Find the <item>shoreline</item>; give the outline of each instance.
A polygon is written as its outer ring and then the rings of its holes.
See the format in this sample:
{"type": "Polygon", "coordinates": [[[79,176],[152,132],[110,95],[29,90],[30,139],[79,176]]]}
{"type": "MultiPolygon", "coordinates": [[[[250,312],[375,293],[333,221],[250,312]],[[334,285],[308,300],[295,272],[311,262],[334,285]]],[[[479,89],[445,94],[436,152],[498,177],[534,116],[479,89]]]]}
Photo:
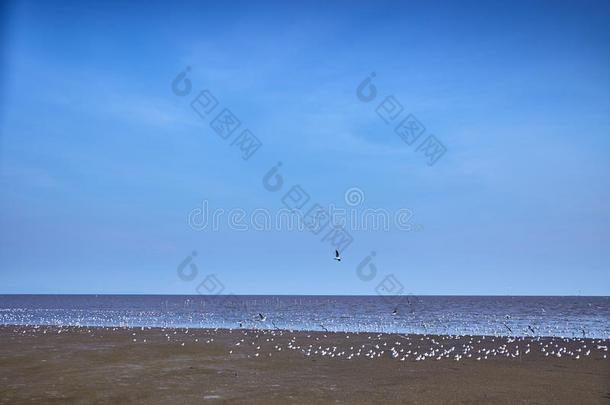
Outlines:
{"type": "Polygon", "coordinates": [[[510,338],[523,339],[521,338],[535,339],[539,338],[546,339],[593,340],[610,341],[610,337],[586,336],[535,335],[521,335],[515,334],[511,335],[497,334],[474,334],[470,333],[460,334],[426,333],[395,332],[375,331],[328,330],[310,329],[268,328],[250,328],[238,327],[234,328],[222,327],[196,326],[154,326],[132,325],[114,325],[110,326],[96,325],[85,325],[67,324],[63,325],[41,324],[16,324],[7,323],[0,324],[0,328],[22,327],[31,328],[77,328],[100,329],[136,329],[157,330],[169,330],[180,329],[195,330],[234,331],[279,331],[291,333],[328,333],[361,334],[375,334],[392,335],[415,336],[460,337],[510,338]]]}

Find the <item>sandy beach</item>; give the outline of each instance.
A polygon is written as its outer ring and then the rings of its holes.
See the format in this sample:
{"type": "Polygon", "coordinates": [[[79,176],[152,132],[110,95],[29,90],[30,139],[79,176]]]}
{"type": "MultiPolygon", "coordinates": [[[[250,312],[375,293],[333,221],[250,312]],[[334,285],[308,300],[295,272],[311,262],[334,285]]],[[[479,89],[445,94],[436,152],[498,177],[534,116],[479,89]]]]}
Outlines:
{"type": "Polygon", "coordinates": [[[133,328],[40,327],[0,326],[0,403],[7,403],[184,403],[218,402],[261,403],[486,403],[587,404],[610,403],[610,362],[607,356],[609,340],[595,339],[521,338],[428,336],[364,333],[297,332],[273,330],[232,330],[133,328]]]}

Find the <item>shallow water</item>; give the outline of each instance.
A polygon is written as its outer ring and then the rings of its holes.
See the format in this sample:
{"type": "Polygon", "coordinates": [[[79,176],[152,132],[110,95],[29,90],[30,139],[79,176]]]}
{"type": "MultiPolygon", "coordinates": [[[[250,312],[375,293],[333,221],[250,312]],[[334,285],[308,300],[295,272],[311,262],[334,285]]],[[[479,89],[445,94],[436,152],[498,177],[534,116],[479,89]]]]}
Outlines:
{"type": "Polygon", "coordinates": [[[549,336],[610,338],[610,297],[529,297],[487,296],[250,296],[102,295],[0,295],[0,324],[41,325],[136,326],[219,328],[272,328],[304,330],[357,331],[444,334],[477,334],[515,336],[549,336]]]}

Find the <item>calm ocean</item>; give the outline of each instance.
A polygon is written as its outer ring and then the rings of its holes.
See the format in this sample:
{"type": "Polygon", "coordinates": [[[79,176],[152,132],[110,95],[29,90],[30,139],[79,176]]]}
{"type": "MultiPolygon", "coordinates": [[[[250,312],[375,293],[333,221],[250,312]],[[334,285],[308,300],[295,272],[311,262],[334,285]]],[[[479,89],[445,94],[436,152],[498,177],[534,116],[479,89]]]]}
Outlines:
{"type": "Polygon", "coordinates": [[[94,295],[0,295],[0,324],[39,325],[126,326],[145,326],[211,328],[273,328],[303,330],[355,331],[446,334],[474,334],[523,336],[528,335],[610,338],[610,297],[539,297],[479,296],[412,296],[392,297],[370,296],[232,296],[94,295]]]}

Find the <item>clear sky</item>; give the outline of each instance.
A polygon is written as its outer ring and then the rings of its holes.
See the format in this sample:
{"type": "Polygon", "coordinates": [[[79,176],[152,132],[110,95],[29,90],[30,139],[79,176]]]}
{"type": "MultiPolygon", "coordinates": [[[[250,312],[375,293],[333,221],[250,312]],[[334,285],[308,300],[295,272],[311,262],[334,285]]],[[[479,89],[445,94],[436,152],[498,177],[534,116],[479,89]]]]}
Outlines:
{"type": "Polygon", "coordinates": [[[373,294],[385,275],[394,274],[409,294],[450,294],[610,295],[610,7],[608,2],[383,2],[280,2],[263,5],[252,2],[162,2],[2,2],[0,84],[0,293],[143,293],[193,294],[206,275],[215,274],[229,294],[373,294]],[[285,189],[299,183],[317,203],[346,207],[344,192],[355,186],[365,194],[359,209],[411,210],[418,231],[350,231],[354,240],[339,263],[332,260],[333,247],[308,231],[198,230],[188,226],[187,216],[206,199],[212,209],[279,210],[283,193],[265,190],[261,178],[280,160],[285,189]],[[240,149],[219,137],[190,107],[191,100],[203,89],[211,90],[222,108],[229,108],[264,144],[248,161],[241,160],[240,149]],[[424,155],[402,141],[376,113],[376,106],[389,94],[444,144],[448,150],[434,166],[428,166],[424,155]],[[358,100],[355,88],[373,71],[378,97],[368,104],[358,100]],[[192,282],[179,279],[176,268],[195,249],[198,274],[192,282]],[[172,80],[189,65],[192,92],[183,98],[172,93],[172,80]],[[373,250],[377,277],[368,282],[357,276],[358,265],[373,250]]]}

